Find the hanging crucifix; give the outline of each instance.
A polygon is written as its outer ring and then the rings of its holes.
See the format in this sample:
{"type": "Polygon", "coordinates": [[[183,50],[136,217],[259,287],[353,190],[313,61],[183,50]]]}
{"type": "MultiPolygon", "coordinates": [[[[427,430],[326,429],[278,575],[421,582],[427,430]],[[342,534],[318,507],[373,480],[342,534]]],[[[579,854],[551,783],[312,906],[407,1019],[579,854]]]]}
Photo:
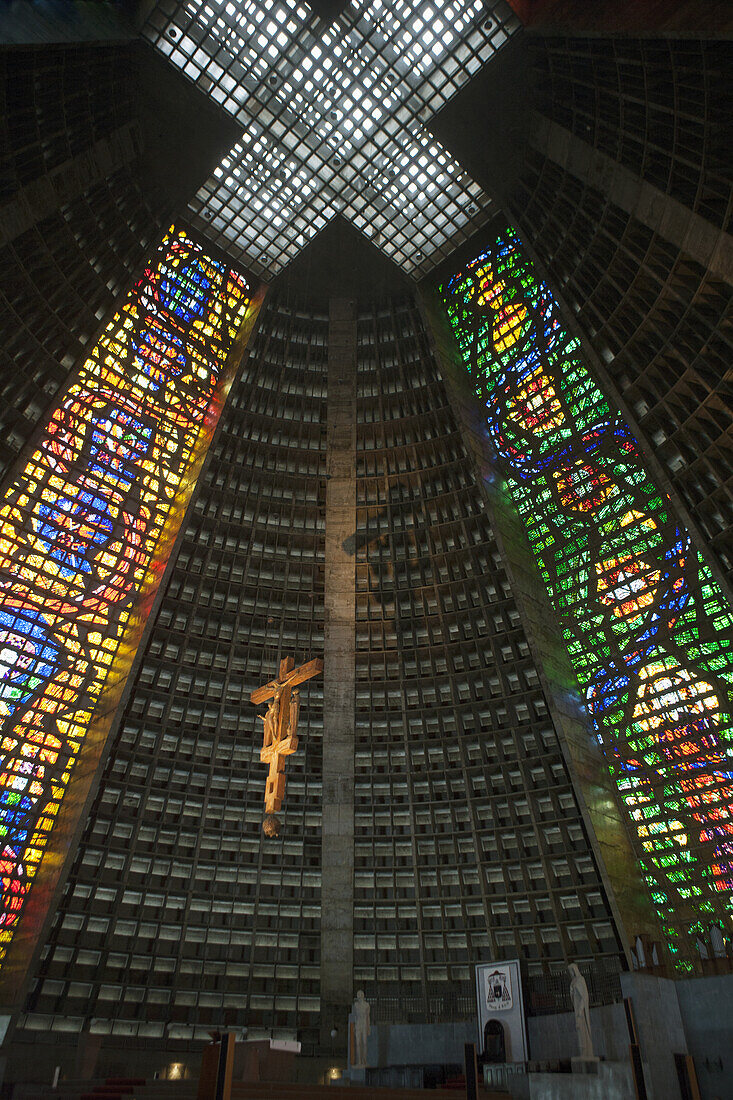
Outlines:
{"type": "Polygon", "coordinates": [[[264,723],[263,744],[259,759],[270,766],[265,793],[265,815],[263,819],[263,831],[267,837],[279,836],[280,823],[275,813],[281,808],[285,787],[285,757],[295,752],[298,744],[297,729],[299,706],[299,692],[295,690],[296,686],[323,672],[323,661],[317,658],[295,668],[293,658],[287,657],[280,661],[278,678],[254,690],[250,697],[251,702],[257,704],[270,700],[266,714],[259,716],[264,723]]]}

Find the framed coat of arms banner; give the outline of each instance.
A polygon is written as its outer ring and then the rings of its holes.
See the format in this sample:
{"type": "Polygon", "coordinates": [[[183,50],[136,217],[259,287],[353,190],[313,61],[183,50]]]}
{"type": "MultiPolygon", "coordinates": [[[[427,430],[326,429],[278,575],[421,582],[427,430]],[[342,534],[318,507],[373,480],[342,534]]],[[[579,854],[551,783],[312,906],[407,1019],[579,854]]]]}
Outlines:
{"type": "Polygon", "coordinates": [[[528,1055],[519,960],[484,963],[476,967],[476,985],[478,1028],[478,1048],[489,1061],[526,1062],[528,1055]]]}

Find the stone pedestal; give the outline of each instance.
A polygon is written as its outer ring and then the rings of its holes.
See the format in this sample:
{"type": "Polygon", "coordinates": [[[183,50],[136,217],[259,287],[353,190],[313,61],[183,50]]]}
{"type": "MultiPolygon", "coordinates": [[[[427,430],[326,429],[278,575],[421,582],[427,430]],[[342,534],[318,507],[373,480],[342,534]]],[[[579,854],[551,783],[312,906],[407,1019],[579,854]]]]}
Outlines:
{"type": "MultiPolygon", "coordinates": [[[[505,1086],[511,1094],[513,1100],[637,1100],[630,1065],[616,1062],[601,1062],[595,1059],[597,1072],[547,1073],[525,1073],[508,1077],[505,1086]]],[[[590,1060],[573,1059],[577,1062],[590,1060]]]]}

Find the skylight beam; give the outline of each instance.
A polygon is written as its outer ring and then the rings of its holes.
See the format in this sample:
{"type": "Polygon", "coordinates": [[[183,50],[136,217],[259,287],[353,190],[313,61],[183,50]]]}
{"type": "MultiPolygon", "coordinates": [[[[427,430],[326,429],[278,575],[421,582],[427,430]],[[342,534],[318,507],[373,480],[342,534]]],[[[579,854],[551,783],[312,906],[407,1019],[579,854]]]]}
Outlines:
{"type": "Polygon", "coordinates": [[[193,216],[207,236],[226,239],[229,252],[240,247],[241,259],[265,278],[275,276],[295,253],[292,238],[306,244],[338,210],[407,271],[417,275],[430,269],[432,254],[441,257],[487,219],[490,200],[425,128],[435,110],[443,106],[519,26],[505,0],[495,0],[488,11],[481,0],[433,0],[411,4],[403,0],[356,0],[326,29],[307,5],[288,0],[229,0],[227,4],[189,0],[173,10],[166,0],[155,8],[143,33],[175,65],[241,123],[245,134],[190,203],[193,216]],[[259,210],[268,195],[276,204],[264,220],[259,210]],[[255,133],[261,146],[259,158],[246,150],[255,133]],[[309,218],[301,230],[295,224],[309,218]]]}

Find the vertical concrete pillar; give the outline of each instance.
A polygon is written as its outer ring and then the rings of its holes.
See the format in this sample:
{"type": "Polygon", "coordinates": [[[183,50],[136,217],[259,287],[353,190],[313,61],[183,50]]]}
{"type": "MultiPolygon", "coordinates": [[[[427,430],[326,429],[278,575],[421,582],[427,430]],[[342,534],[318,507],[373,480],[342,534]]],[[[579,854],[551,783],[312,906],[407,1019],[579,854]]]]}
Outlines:
{"type": "Polygon", "coordinates": [[[640,177],[600,150],[595,148],[561,125],[538,112],[532,112],[530,140],[535,149],[581,181],[597,190],[622,209],[685,253],[716,277],[733,285],[733,238],[722,228],[713,224],[681,202],[640,177]]]}
{"type": "Polygon", "coordinates": [[[343,546],[356,530],[356,413],[356,303],[349,299],[332,299],[330,303],[328,360],[325,600],[322,852],[321,983],[322,1042],[330,1044],[330,1030],[338,1028],[337,1046],[342,1049],[346,1036],[347,1012],[352,997],[353,937],[355,676],[355,559],[343,546]]]}

